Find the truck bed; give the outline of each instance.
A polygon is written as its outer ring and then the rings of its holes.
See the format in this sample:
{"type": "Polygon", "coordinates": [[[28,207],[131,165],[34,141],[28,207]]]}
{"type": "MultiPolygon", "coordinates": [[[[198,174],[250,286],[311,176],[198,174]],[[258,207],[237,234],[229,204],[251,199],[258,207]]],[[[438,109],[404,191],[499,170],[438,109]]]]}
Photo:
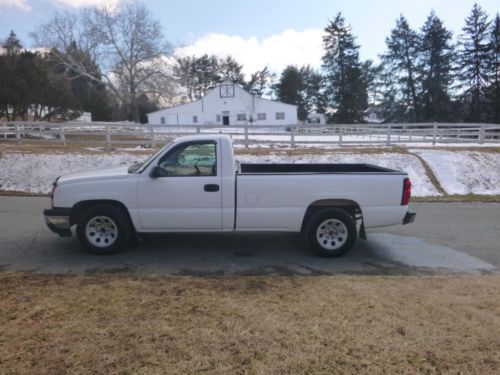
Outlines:
{"type": "Polygon", "coordinates": [[[402,172],[373,165],[369,164],[239,164],[239,174],[243,175],[248,174],[316,174],[320,173],[329,174],[363,173],[370,174],[406,174],[402,172]]]}

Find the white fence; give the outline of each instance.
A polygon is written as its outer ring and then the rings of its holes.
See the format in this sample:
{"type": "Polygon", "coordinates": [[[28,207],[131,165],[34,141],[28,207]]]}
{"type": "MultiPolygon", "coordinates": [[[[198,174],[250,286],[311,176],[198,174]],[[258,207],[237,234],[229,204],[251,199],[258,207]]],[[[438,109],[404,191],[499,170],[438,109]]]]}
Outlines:
{"type": "Polygon", "coordinates": [[[70,143],[81,143],[89,145],[104,145],[108,147],[115,145],[145,145],[153,147],[166,143],[171,139],[179,136],[193,134],[217,134],[221,133],[230,135],[234,143],[248,146],[261,144],[306,145],[324,145],[333,144],[341,146],[356,145],[391,145],[415,143],[432,144],[462,143],[473,144],[500,143],[500,125],[477,124],[436,123],[392,124],[375,125],[369,124],[345,125],[321,125],[257,126],[253,125],[218,127],[199,125],[156,125],[128,123],[103,123],[93,122],[89,123],[73,122],[58,123],[42,122],[12,122],[0,121],[0,141],[21,143],[28,140],[36,140],[40,142],[54,142],[66,145],[70,143]]]}

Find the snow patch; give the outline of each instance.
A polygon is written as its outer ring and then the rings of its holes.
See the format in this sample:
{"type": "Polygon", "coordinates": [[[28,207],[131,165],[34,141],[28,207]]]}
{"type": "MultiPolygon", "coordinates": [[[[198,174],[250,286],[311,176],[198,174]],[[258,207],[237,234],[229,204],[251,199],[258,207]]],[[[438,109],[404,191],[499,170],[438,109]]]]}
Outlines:
{"type": "MultiPolygon", "coordinates": [[[[50,193],[52,181],[60,175],[94,169],[111,167],[123,164],[131,164],[143,160],[147,156],[128,153],[108,154],[97,152],[93,154],[32,154],[4,153],[0,160],[0,190],[34,193],[50,193]]],[[[425,160],[436,176],[442,187],[449,194],[500,194],[500,153],[495,153],[468,151],[448,151],[413,149],[411,151],[425,160]]],[[[286,155],[279,152],[270,151],[269,155],[258,155],[240,154],[235,157],[239,162],[247,163],[366,163],[407,172],[412,180],[414,196],[436,196],[440,194],[430,180],[419,158],[411,154],[389,152],[370,154],[342,152],[316,154],[286,155]]]]}
{"type": "Polygon", "coordinates": [[[8,191],[18,191],[32,193],[50,193],[51,189],[51,185],[56,178],[61,175],[95,169],[111,167],[123,164],[132,164],[146,158],[137,157],[129,154],[98,154],[94,155],[76,154],[28,154],[6,153],[0,159],[0,189],[8,191]]]}
{"type": "Polygon", "coordinates": [[[471,193],[475,194],[492,195],[500,194],[500,153],[477,152],[470,151],[409,150],[422,157],[431,169],[447,194],[467,194],[471,193]]]}

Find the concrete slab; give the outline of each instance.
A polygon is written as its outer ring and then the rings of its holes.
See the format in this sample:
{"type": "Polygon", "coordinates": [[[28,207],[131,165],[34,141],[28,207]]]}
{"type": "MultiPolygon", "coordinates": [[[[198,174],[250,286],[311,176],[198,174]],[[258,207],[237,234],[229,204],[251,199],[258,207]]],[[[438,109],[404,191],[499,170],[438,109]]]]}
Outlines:
{"type": "Polygon", "coordinates": [[[388,261],[395,262],[408,266],[413,267],[435,269],[444,269],[459,272],[490,272],[495,270],[494,266],[475,257],[466,254],[462,252],[446,246],[432,244],[418,238],[391,234],[387,233],[371,233],[369,237],[371,251],[380,257],[388,261]]]}

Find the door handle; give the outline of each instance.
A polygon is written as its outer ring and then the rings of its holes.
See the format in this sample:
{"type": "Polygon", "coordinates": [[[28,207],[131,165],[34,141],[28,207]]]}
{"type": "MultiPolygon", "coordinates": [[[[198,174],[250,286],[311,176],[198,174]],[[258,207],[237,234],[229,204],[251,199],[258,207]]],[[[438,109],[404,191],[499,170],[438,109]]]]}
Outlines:
{"type": "Polygon", "coordinates": [[[209,192],[216,192],[220,190],[220,186],[216,184],[206,184],[208,185],[204,185],[204,191],[209,192]]]}

